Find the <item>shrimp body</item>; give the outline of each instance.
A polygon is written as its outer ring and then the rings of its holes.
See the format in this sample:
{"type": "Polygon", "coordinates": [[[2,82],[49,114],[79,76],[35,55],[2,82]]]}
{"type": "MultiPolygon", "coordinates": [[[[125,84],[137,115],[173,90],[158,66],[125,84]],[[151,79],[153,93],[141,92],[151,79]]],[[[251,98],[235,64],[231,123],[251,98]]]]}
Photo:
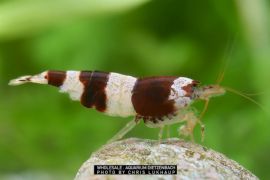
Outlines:
{"type": "Polygon", "coordinates": [[[76,101],[80,101],[82,105],[88,108],[94,108],[99,111],[111,116],[118,116],[122,117],[135,116],[135,122],[139,119],[143,119],[146,125],[150,127],[163,127],[164,125],[173,124],[180,121],[178,120],[190,117],[187,112],[188,107],[192,104],[194,100],[201,99],[206,99],[216,94],[217,89],[221,90],[219,94],[225,93],[219,86],[207,86],[199,87],[199,82],[186,77],[166,76],[161,76],[138,78],[111,72],[111,73],[96,71],[55,71],[49,70],[33,76],[23,76],[10,81],[9,85],[19,85],[29,82],[43,84],[48,84],[59,88],[61,92],[68,93],[71,99],[76,101]]]}

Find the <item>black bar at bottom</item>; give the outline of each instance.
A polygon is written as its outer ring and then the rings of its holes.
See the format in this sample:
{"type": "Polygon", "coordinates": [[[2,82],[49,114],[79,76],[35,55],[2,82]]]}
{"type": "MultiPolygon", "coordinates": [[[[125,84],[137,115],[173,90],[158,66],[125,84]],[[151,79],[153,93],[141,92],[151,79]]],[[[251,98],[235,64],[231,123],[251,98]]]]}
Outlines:
{"type": "Polygon", "coordinates": [[[177,173],[177,166],[175,165],[94,165],[94,174],[97,175],[176,175],[177,173]]]}

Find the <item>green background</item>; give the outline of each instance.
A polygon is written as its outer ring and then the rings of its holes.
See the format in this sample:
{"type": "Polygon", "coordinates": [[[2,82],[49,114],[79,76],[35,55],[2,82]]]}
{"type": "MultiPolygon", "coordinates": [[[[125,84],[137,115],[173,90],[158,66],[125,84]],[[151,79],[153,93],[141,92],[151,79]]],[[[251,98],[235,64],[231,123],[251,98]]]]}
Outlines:
{"type": "MultiPolygon", "coordinates": [[[[96,111],[82,107],[79,102],[72,102],[67,95],[59,94],[55,88],[46,86],[31,84],[15,87],[7,86],[9,80],[18,76],[38,73],[49,69],[66,70],[96,70],[109,71],[136,76],[169,75],[184,76],[198,80],[204,84],[214,84],[219,74],[227,62],[224,79],[221,84],[248,93],[257,93],[252,98],[264,105],[264,110],[240,96],[228,93],[223,96],[211,99],[208,110],[202,121],[206,124],[205,141],[200,142],[200,128],[195,129],[196,141],[223,154],[238,162],[262,179],[270,179],[270,134],[270,92],[270,49],[269,2],[265,0],[204,0],[157,0],[153,1],[141,0],[6,0],[0,2],[0,179],[10,179],[18,177],[25,179],[70,179],[74,177],[81,164],[89,157],[91,153],[99,148],[132,118],[109,117],[96,111]]],[[[157,139],[158,129],[146,128],[142,122],[126,136],[157,139]]],[[[177,137],[178,124],[171,127],[171,135],[177,137]]],[[[194,104],[200,109],[202,109],[202,101],[194,104]]]]}

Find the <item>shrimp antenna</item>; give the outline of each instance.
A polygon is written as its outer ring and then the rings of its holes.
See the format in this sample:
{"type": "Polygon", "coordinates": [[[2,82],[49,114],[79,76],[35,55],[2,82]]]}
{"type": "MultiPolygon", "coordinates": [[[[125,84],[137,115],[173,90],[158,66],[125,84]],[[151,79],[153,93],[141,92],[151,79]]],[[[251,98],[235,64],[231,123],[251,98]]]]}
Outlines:
{"type": "Polygon", "coordinates": [[[263,105],[262,105],[252,98],[245,94],[239,91],[229,87],[222,87],[229,92],[239,95],[252,102],[258,106],[265,112],[267,112],[263,105]]]}
{"type": "MultiPolygon", "coordinates": [[[[219,85],[222,81],[224,78],[225,72],[228,66],[230,58],[232,55],[234,47],[235,47],[236,39],[234,36],[233,38],[228,41],[229,42],[226,48],[225,53],[223,57],[223,65],[218,76],[217,81],[216,79],[216,84],[219,85]]],[[[206,112],[208,108],[209,102],[211,100],[207,99],[205,102],[203,110],[200,115],[200,120],[203,117],[206,112]]]]}
{"type": "Polygon", "coordinates": [[[228,45],[227,45],[223,59],[223,66],[220,67],[222,67],[218,76],[217,81],[216,79],[216,84],[220,84],[224,78],[225,72],[228,67],[229,64],[231,59],[230,57],[231,57],[236,43],[236,39],[235,37],[232,39],[228,41],[232,43],[228,43],[228,45]]]}
{"type": "MultiPolygon", "coordinates": [[[[224,77],[225,72],[229,64],[229,60],[232,58],[230,58],[233,52],[233,50],[235,46],[236,42],[236,38],[234,38],[233,40],[232,38],[232,43],[227,47],[227,51],[229,52],[226,59],[228,60],[224,61],[224,65],[223,68],[220,73],[217,80],[217,84],[219,85],[222,81],[224,77]]],[[[263,94],[261,93],[244,93],[232,88],[228,87],[222,87],[226,90],[232,93],[239,95],[252,102],[258,106],[264,111],[266,111],[264,107],[259,103],[249,96],[258,95],[263,94]]]]}
{"type": "Polygon", "coordinates": [[[247,96],[257,96],[265,94],[265,92],[253,93],[248,93],[240,92],[247,96]]]}

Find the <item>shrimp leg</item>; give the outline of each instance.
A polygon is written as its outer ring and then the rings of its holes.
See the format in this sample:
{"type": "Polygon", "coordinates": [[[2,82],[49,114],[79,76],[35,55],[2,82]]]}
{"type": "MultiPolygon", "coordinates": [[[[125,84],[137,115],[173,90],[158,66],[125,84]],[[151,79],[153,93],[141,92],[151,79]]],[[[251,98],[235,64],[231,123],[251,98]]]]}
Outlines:
{"type": "Polygon", "coordinates": [[[138,117],[135,117],[134,119],[129,122],[119,131],[107,142],[110,143],[111,143],[120,139],[131,130],[137,125],[139,121],[138,122],[138,117]]]}

